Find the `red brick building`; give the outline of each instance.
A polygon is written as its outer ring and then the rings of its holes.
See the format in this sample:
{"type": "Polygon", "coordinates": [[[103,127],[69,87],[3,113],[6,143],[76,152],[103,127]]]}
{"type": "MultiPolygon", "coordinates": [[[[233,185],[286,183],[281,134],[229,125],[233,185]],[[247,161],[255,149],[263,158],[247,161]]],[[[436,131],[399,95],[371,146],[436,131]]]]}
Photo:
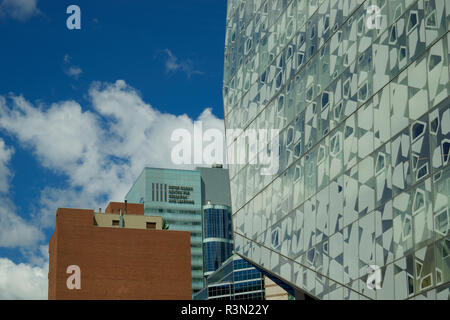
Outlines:
{"type": "Polygon", "coordinates": [[[124,209],[123,205],[115,203],[108,206],[107,213],[95,213],[91,210],[59,208],[56,212],[56,227],[49,244],[49,280],[48,299],[191,299],[191,273],[190,236],[189,232],[161,230],[162,221],[161,217],[143,216],[143,205],[127,205],[127,215],[120,215],[120,209],[124,209]],[[81,289],[68,289],[67,280],[73,273],[67,273],[68,266],[79,266],[81,289]]]}

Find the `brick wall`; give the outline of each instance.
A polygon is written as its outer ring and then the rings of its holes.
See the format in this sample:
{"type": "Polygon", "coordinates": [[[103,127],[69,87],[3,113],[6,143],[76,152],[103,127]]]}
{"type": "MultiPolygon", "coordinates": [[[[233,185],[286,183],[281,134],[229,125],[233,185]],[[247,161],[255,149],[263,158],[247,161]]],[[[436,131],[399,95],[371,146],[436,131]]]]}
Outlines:
{"type": "Polygon", "coordinates": [[[102,228],[93,226],[94,214],[93,210],[67,209],[58,209],[57,214],[55,231],[49,243],[50,264],[49,269],[49,299],[191,299],[190,233],[186,232],[165,230],[144,230],[120,228],[102,228]],[[71,275],[66,272],[68,265],[78,265],[81,270],[81,290],[69,290],[66,284],[67,278],[71,275]]]}

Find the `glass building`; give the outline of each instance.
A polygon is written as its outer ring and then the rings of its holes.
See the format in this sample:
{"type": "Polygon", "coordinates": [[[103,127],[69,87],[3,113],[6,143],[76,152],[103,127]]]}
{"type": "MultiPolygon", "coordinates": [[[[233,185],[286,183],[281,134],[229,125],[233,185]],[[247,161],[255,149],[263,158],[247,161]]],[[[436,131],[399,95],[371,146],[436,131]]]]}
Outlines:
{"type": "Polygon", "coordinates": [[[198,293],[194,298],[194,300],[264,300],[264,282],[263,275],[248,262],[236,255],[233,255],[223,263],[223,265],[207,278],[205,288],[198,293]]]}
{"type": "Polygon", "coordinates": [[[214,165],[212,168],[202,167],[195,168],[200,172],[202,192],[203,228],[203,248],[204,276],[207,277],[220,267],[224,261],[228,259],[233,253],[234,242],[233,241],[231,211],[231,202],[229,188],[229,183],[228,170],[222,168],[222,165],[214,165]]]}
{"type": "Polygon", "coordinates": [[[192,286],[193,294],[203,288],[202,213],[201,184],[200,172],[192,170],[182,170],[151,168],[145,168],[128,193],[125,198],[129,203],[144,203],[144,215],[160,215],[168,225],[170,230],[187,231],[191,232],[191,254],[192,286]]]}
{"type": "Polygon", "coordinates": [[[224,261],[228,259],[233,253],[234,244],[232,235],[231,210],[230,206],[208,204],[203,206],[203,251],[204,275],[208,276],[220,267],[224,261]]]}
{"type": "MultiPolygon", "coordinates": [[[[450,46],[450,1],[443,0],[228,0],[223,93],[226,129],[279,129],[279,170],[273,175],[260,175],[260,166],[248,162],[229,165],[235,252],[244,258],[295,288],[297,296],[306,295],[319,299],[450,299],[450,254],[449,221],[450,171],[449,160],[450,138],[449,58],[450,46]],[[368,285],[374,279],[378,289],[370,289],[368,285]],[[374,273],[368,273],[369,266],[373,266],[374,273]]],[[[236,139],[227,139],[228,155],[238,144],[236,139]]],[[[258,151],[263,155],[278,151],[268,147],[258,151]]]]}

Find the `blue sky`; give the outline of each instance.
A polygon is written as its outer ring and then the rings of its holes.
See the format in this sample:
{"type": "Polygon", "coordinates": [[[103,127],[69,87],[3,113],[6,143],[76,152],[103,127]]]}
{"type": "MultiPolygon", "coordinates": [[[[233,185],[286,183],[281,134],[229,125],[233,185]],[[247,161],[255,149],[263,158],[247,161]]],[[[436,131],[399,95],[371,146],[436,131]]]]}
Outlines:
{"type": "Polygon", "coordinates": [[[226,0],[158,1],[154,0],[128,1],[122,0],[106,1],[0,0],[0,200],[3,204],[0,209],[0,271],[9,275],[7,280],[0,280],[0,298],[45,298],[47,294],[47,245],[54,228],[54,215],[57,207],[99,208],[111,200],[120,202],[135,178],[145,165],[170,167],[170,134],[174,129],[182,127],[190,128],[194,120],[203,120],[204,126],[223,129],[222,84],[226,5],[226,0]],[[66,26],[66,7],[76,3],[81,9],[81,30],[68,30],[66,26]]]}

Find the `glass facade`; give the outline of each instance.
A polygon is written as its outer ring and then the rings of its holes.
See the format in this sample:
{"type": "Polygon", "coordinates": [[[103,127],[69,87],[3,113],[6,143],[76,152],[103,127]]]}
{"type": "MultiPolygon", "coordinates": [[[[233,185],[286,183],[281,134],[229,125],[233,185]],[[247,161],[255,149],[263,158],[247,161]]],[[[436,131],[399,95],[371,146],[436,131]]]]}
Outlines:
{"type": "Polygon", "coordinates": [[[205,205],[203,208],[203,251],[204,275],[208,276],[220,267],[224,261],[228,259],[233,253],[234,244],[232,234],[231,213],[231,209],[229,206],[215,205],[205,205]]]}
{"type": "MultiPolygon", "coordinates": [[[[449,58],[450,46],[450,2],[444,0],[228,0],[223,97],[226,129],[279,129],[279,171],[274,175],[261,175],[257,164],[229,165],[235,245],[235,252],[308,295],[320,299],[450,299],[450,253],[449,222],[450,171],[449,160],[450,138],[449,58]],[[379,266],[381,278],[379,290],[368,289],[368,266],[379,266]],[[373,19],[372,4],[377,16],[373,19]]],[[[234,150],[237,140],[227,140],[228,151],[234,150]]],[[[270,153],[270,148],[264,148],[260,153],[270,153]]]]}
{"type": "Polygon", "coordinates": [[[145,168],[128,193],[125,198],[129,203],[144,203],[144,211],[146,215],[152,215],[161,216],[169,226],[169,230],[188,231],[191,233],[191,254],[192,284],[193,294],[203,288],[203,262],[202,231],[202,207],[200,173],[197,171],[166,169],[150,168],[145,168]]]}
{"type": "Polygon", "coordinates": [[[209,276],[206,281],[206,287],[195,296],[194,295],[194,300],[264,300],[264,282],[263,275],[248,262],[236,255],[234,255],[224,262],[222,266],[209,276]]]}

